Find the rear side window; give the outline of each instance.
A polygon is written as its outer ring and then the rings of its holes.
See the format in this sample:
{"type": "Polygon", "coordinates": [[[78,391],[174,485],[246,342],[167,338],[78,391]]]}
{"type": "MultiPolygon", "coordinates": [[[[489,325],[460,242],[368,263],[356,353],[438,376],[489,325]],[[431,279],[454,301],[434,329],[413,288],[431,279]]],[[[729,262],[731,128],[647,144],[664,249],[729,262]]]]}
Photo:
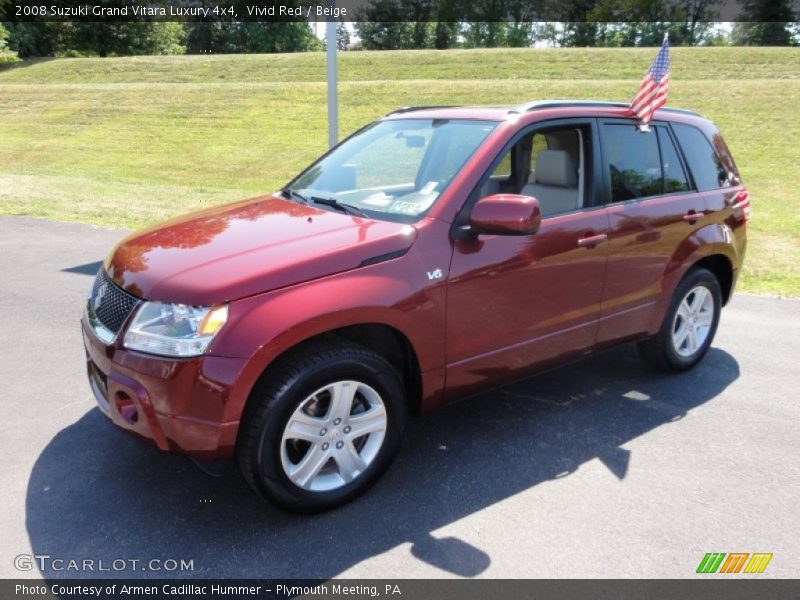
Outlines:
{"type": "Polygon", "coordinates": [[[692,126],[673,123],[673,128],[699,191],[715,189],[730,186],[731,182],[729,174],[710,142],[700,130],[692,126]]]}

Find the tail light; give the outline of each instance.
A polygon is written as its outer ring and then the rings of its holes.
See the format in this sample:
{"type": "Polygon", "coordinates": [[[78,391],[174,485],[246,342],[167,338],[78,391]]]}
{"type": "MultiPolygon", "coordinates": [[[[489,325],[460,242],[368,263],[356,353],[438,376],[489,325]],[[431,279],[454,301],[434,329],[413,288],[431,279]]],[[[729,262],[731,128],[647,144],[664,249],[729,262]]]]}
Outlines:
{"type": "Polygon", "coordinates": [[[734,217],[739,221],[745,223],[750,220],[751,208],[749,193],[743,189],[737,194],[731,207],[733,210],[734,217]]]}

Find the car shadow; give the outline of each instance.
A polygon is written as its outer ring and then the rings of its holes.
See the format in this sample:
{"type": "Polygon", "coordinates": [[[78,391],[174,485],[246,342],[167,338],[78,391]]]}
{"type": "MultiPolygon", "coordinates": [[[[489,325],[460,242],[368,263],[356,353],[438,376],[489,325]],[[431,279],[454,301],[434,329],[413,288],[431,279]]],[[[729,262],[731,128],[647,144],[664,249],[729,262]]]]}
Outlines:
{"type": "Polygon", "coordinates": [[[61,269],[62,272],[66,272],[84,275],[88,275],[95,276],[103,263],[102,261],[95,261],[67,268],[61,269]]]}
{"type": "MultiPolygon", "coordinates": [[[[492,563],[490,555],[460,539],[432,535],[437,529],[539,484],[567,476],[589,460],[599,458],[616,478],[625,479],[631,452],[621,446],[662,425],[682,419],[691,409],[713,400],[740,375],[737,361],[725,351],[713,347],[698,369],[679,375],[660,375],[642,364],[632,346],[628,345],[464,401],[412,422],[399,456],[385,477],[368,493],[344,507],[321,515],[297,516],[281,512],[257,500],[230,463],[216,479],[201,471],[183,457],[163,454],[120,432],[95,408],[57,434],[39,456],[30,475],[26,501],[27,528],[34,553],[66,558],[194,560],[194,571],[169,575],[193,577],[332,578],[363,560],[408,543],[412,555],[447,572],[468,577],[479,575],[492,563]]],[[[165,574],[128,569],[115,573],[42,571],[44,577],[156,576],[165,574]]]]}

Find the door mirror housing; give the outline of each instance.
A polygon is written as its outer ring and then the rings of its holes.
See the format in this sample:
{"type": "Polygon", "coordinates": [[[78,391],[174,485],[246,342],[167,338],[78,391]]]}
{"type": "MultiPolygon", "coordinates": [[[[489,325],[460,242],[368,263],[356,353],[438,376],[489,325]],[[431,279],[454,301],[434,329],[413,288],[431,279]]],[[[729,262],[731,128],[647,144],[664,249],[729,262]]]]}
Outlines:
{"type": "Polygon", "coordinates": [[[495,194],[481,198],[476,202],[470,214],[469,223],[471,231],[475,234],[522,235],[531,235],[538,231],[541,221],[541,213],[538,201],[535,197],[513,194],[495,194]]]}

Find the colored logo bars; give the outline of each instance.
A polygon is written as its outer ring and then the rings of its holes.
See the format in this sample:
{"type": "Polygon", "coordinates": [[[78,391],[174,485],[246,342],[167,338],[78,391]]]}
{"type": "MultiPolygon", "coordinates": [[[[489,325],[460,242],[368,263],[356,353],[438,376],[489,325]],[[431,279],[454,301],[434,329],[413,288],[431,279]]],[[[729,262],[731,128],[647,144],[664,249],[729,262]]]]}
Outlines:
{"type": "Polygon", "coordinates": [[[731,574],[742,573],[759,574],[764,572],[773,556],[773,553],[706,553],[696,570],[697,573],[708,574],[720,573],[721,574],[731,574]]]}

